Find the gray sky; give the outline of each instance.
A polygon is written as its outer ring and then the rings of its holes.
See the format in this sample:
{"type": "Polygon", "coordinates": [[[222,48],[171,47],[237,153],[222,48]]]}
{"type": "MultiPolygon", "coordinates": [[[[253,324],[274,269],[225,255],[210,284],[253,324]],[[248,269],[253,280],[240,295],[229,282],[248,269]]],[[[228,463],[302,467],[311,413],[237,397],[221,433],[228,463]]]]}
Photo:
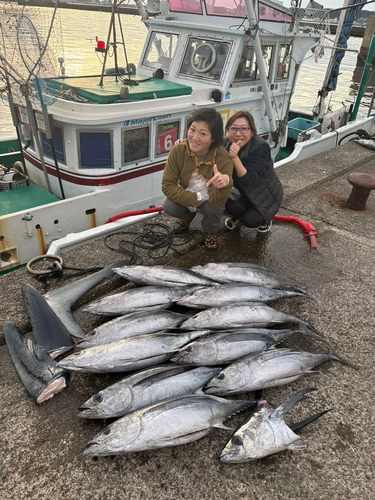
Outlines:
{"type": "MultiPolygon", "coordinates": [[[[344,4],[344,0],[314,0],[321,5],[323,5],[323,7],[328,9],[328,8],[332,9],[342,7],[344,4]]],[[[363,9],[371,11],[375,11],[375,2],[364,6],[363,9]]],[[[303,0],[302,3],[302,7],[306,7],[309,2],[309,0],[303,0]]],[[[286,6],[289,2],[285,2],[285,0],[284,1],[284,5],[286,6]]]]}

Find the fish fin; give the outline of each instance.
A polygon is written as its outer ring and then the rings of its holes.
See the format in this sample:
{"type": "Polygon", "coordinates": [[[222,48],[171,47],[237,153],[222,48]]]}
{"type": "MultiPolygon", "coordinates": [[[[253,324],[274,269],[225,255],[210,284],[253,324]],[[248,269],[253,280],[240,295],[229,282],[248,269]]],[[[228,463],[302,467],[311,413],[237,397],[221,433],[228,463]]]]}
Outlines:
{"type": "Polygon", "coordinates": [[[324,338],[325,337],[324,334],[312,326],[310,322],[308,321],[306,321],[300,320],[299,328],[301,328],[306,327],[306,328],[311,330],[317,335],[324,338]]]}
{"type": "Polygon", "coordinates": [[[287,449],[291,450],[298,451],[302,450],[306,448],[302,443],[298,442],[295,442],[288,445],[287,449]]]}
{"type": "Polygon", "coordinates": [[[327,353],[330,357],[330,358],[340,362],[341,363],[352,368],[356,370],[358,370],[360,369],[356,366],[348,362],[336,354],[334,350],[330,348],[329,348],[327,353]]]}
{"type": "Polygon", "coordinates": [[[234,432],[235,429],[225,426],[223,423],[219,423],[214,425],[213,426],[213,427],[222,429],[226,430],[230,430],[230,431],[234,432]]]}
{"type": "Polygon", "coordinates": [[[326,410],[311,416],[301,421],[290,426],[289,426],[292,431],[294,432],[306,426],[319,418],[325,414],[332,410],[333,409],[329,409],[327,410],[326,410]]]}
{"type": "Polygon", "coordinates": [[[126,261],[119,261],[101,270],[84,278],[75,281],[46,294],[44,297],[46,301],[69,331],[71,335],[80,338],[84,338],[85,334],[75,320],[71,311],[71,306],[88,291],[102,281],[103,279],[112,277],[114,269],[126,261]]]}
{"type": "Polygon", "coordinates": [[[307,388],[299,391],[291,396],[281,404],[277,407],[272,416],[272,418],[283,418],[290,410],[294,406],[298,403],[307,399],[304,394],[318,390],[315,388],[307,388]]]}
{"type": "Polygon", "coordinates": [[[64,352],[74,346],[74,342],[68,330],[65,325],[54,311],[49,305],[43,296],[33,286],[26,284],[22,284],[22,293],[25,307],[31,323],[33,336],[36,343],[41,346],[47,351],[52,353],[61,350],[64,352]]]}
{"type": "Polygon", "coordinates": [[[309,336],[309,337],[322,342],[328,342],[323,338],[320,337],[322,336],[314,335],[313,333],[309,332],[307,326],[302,324],[301,324],[298,330],[296,330],[296,333],[300,333],[303,335],[309,336]]]}

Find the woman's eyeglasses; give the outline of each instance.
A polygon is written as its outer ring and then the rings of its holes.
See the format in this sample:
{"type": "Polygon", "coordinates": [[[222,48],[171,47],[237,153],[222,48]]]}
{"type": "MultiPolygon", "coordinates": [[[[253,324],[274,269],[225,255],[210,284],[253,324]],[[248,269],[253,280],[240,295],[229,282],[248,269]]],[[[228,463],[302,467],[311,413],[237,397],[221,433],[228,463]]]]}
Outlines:
{"type": "Polygon", "coordinates": [[[229,127],[229,131],[232,133],[237,133],[237,131],[240,131],[240,133],[245,134],[250,130],[250,127],[243,127],[237,128],[239,127],[231,127],[233,126],[229,127]]]}

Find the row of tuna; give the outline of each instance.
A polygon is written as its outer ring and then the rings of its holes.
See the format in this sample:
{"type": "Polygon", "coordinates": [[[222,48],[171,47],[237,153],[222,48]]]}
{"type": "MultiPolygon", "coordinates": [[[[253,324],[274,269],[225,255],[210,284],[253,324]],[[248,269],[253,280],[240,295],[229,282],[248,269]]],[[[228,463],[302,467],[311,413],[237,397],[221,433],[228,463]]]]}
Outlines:
{"type": "Polygon", "coordinates": [[[9,323],[4,325],[4,334],[15,366],[30,395],[39,403],[65,387],[74,371],[97,373],[132,372],[127,377],[95,394],[81,406],[79,416],[83,418],[117,418],[88,444],[84,454],[95,456],[119,454],[187,443],[199,439],[216,427],[229,429],[222,423],[235,413],[250,408],[254,410],[231,438],[220,456],[222,462],[247,461],[286,449],[301,449],[300,438],[293,431],[326,413],[322,412],[291,428],[285,424],[284,416],[295,404],[306,399],[312,388],[301,390],[275,408],[262,398],[263,389],[293,382],[322,362],[332,359],[344,362],[331,350],[320,355],[292,349],[274,348],[284,339],[298,332],[323,342],[323,335],[307,321],[278,311],[267,304],[272,301],[300,295],[312,298],[304,288],[287,283],[265,268],[253,264],[241,263],[205,264],[188,270],[163,266],[124,266],[119,261],[100,272],[42,296],[32,287],[23,285],[24,302],[30,318],[35,343],[26,339],[9,323]],[[97,300],[84,308],[86,312],[114,318],[104,323],[86,336],[72,316],[71,306],[87,291],[113,272],[141,286],[97,300]],[[75,346],[72,335],[79,338],[76,352],[56,363],[53,359],[75,346]],[[255,399],[227,399],[222,396],[255,392],[255,399]],[[33,361],[31,369],[20,354],[40,359],[40,367],[33,361]],[[168,310],[173,305],[189,308],[185,314],[168,310]],[[271,329],[282,324],[298,325],[293,329],[271,329]],[[35,381],[44,379],[40,387],[35,387],[35,381]],[[201,310],[196,314],[190,314],[192,309],[201,310]],[[41,371],[54,375],[41,376],[41,371]]]}

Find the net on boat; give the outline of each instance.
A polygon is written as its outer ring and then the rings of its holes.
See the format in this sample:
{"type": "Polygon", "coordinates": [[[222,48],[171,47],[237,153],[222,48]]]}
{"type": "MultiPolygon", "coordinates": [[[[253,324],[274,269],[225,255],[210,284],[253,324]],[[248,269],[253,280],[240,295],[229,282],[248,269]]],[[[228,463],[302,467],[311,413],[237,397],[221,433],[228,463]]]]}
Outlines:
{"type": "Polygon", "coordinates": [[[53,78],[63,77],[64,71],[63,63],[64,59],[60,13],[58,9],[31,7],[27,5],[21,6],[14,2],[3,4],[0,10],[0,78],[12,93],[14,101],[20,104],[24,104],[27,97],[32,103],[33,107],[48,106],[54,103],[58,95],[62,81],[57,81],[53,78]]]}

